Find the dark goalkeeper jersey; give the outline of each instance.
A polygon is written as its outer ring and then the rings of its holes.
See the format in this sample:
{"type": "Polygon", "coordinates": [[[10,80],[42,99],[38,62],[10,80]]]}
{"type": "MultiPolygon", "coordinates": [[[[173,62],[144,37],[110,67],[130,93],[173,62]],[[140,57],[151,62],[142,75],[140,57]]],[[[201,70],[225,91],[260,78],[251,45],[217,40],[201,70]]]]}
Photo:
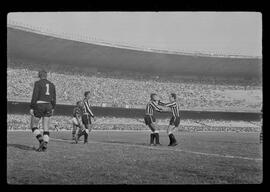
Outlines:
{"type": "Polygon", "coordinates": [[[51,103],[52,105],[52,109],[54,109],[56,104],[56,93],[54,84],[46,79],[42,79],[40,80],[35,82],[32,97],[30,108],[32,109],[36,107],[37,101],[41,101],[51,103]]]}

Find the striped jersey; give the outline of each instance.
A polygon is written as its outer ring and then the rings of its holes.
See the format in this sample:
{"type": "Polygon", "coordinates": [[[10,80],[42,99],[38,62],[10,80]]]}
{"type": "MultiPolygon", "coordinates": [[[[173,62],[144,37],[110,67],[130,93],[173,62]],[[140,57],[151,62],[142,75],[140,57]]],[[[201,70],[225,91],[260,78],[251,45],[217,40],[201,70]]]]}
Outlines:
{"type": "Polygon", "coordinates": [[[159,101],[158,104],[164,106],[168,107],[170,108],[172,113],[174,117],[178,117],[180,116],[180,112],[178,103],[175,101],[167,103],[163,103],[159,101]]]}
{"type": "Polygon", "coordinates": [[[153,115],[154,110],[160,112],[163,110],[159,107],[158,106],[157,102],[156,102],[152,100],[151,100],[147,103],[146,108],[146,115],[153,115]]]}
{"type": "Polygon", "coordinates": [[[90,114],[91,117],[94,117],[94,115],[90,108],[90,105],[87,99],[85,98],[83,101],[83,106],[84,104],[83,110],[83,114],[87,114],[85,113],[90,114]]]}

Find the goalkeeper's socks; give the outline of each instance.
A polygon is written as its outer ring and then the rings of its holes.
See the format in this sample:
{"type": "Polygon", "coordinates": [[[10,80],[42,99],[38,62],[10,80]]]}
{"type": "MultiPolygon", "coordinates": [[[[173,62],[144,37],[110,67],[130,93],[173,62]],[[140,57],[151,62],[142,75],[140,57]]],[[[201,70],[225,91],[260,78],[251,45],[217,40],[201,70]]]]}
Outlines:
{"type": "Polygon", "coordinates": [[[32,131],[34,135],[37,139],[39,142],[40,144],[43,140],[43,138],[40,131],[37,127],[33,127],[32,130],[32,131]]]}
{"type": "Polygon", "coordinates": [[[44,153],[47,149],[47,146],[48,142],[44,141],[43,148],[42,146],[42,151],[44,151],[44,153]]]}
{"type": "Polygon", "coordinates": [[[73,129],[72,134],[72,139],[75,139],[76,130],[75,132],[73,129]]]}
{"type": "Polygon", "coordinates": [[[50,135],[49,131],[44,131],[43,135],[43,139],[47,144],[49,141],[49,135],[50,135]]]}

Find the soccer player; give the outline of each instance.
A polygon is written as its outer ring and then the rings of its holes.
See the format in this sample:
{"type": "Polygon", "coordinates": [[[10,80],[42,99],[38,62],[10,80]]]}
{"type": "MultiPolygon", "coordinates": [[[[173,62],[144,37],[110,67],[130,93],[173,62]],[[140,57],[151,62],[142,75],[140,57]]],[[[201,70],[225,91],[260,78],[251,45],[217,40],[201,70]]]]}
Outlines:
{"type": "Polygon", "coordinates": [[[75,140],[76,144],[77,142],[76,136],[78,135],[78,133],[79,129],[83,129],[82,124],[82,115],[83,107],[83,103],[82,101],[78,101],[76,104],[76,106],[73,110],[73,116],[72,121],[73,125],[72,134],[72,140],[75,140]]]}
{"type": "Polygon", "coordinates": [[[171,117],[169,125],[167,129],[167,133],[170,140],[170,142],[168,146],[176,146],[178,144],[173,133],[176,127],[178,127],[180,123],[180,113],[179,106],[176,100],[176,95],[175,93],[171,93],[169,96],[169,103],[162,103],[160,100],[158,103],[159,105],[168,107],[170,108],[172,113],[172,117],[171,117]]]}
{"type": "Polygon", "coordinates": [[[48,150],[47,149],[47,145],[49,141],[49,130],[50,118],[53,114],[55,108],[56,102],[56,94],[55,87],[53,83],[47,80],[47,73],[44,69],[38,72],[38,74],[39,80],[35,82],[30,106],[31,122],[30,126],[32,130],[33,133],[36,137],[39,142],[39,148],[36,150],[39,152],[48,150]],[[43,130],[43,135],[42,137],[40,130],[38,129],[38,125],[41,118],[43,130]]]}
{"type": "Polygon", "coordinates": [[[90,108],[90,102],[89,104],[90,95],[90,91],[86,91],[84,94],[83,105],[83,109],[82,122],[84,126],[85,129],[83,130],[81,134],[78,135],[78,139],[81,135],[84,135],[84,142],[85,144],[88,143],[88,137],[89,133],[92,129],[92,127],[91,116],[94,120],[95,121],[96,119],[93,113],[90,108]]]}
{"type": "Polygon", "coordinates": [[[156,120],[154,116],[154,111],[162,112],[164,110],[158,106],[158,99],[156,94],[154,93],[153,92],[150,96],[150,100],[147,104],[146,106],[146,110],[145,117],[144,116],[145,123],[150,129],[152,131],[150,135],[150,143],[151,147],[153,145],[161,145],[159,141],[159,131],[157,130],[156,123],[155,125],[156,120]],[[155,144],[154,143],[155,141],[155,144]]]}
{"type": "Polygon", "coordinates": [[[263,110],[261,107],[261,116],[260,114],[261,118],[261,121],[260,119],[261,123],[261,127],[260,138],[260,143],[264,142],[263,141],[263,121],[262,123],[263,117],[263,110]]]}

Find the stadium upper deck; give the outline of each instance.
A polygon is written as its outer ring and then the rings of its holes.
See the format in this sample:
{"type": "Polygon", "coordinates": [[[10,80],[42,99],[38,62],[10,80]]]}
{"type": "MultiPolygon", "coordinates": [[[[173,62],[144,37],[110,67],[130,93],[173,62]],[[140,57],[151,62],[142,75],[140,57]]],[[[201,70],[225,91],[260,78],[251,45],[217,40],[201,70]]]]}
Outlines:
{"type": "Polygon", "coordinates": [[[90,66],[95,69],[96,68],[118,69],[127,70],[180,75],[219,76],[255,77],[261,77],[262,69],[262,58],[238,56],[228,56],[201,54],[183,53],[162,50],[146,49],[143,50],[139,48],[122,45],[117,45],[106,42],[98,42],[85,37],[72,37],[64,35],[59,35],[46,32],[41,29],[35,29],[32,27],[25,27],[13,25],[8,25],[7,33],[8,45],[8,57],[24,58],[42,62],[55,63],[61,63],[67,65],[75,65],[79,67],[90,66]]]}

